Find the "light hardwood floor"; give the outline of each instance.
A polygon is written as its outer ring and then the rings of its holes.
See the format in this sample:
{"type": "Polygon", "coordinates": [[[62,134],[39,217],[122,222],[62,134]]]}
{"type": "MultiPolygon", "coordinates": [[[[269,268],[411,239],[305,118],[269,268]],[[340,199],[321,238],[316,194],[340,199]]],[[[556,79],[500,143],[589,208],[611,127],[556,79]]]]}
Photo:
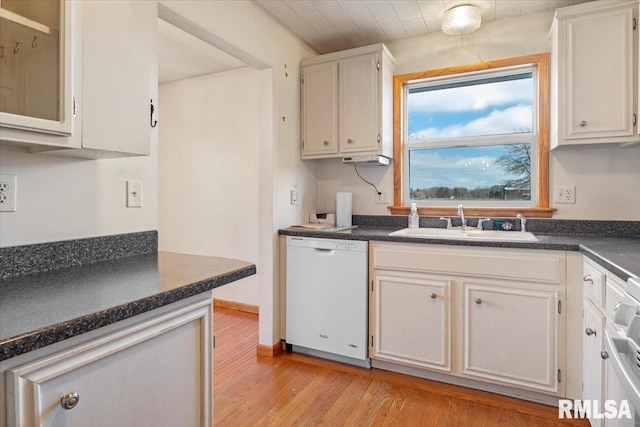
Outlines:
{"type": "Polygon", "coordinates": [[[367,370],[297,354],[285,353],[275,358],[257,356],[258,330],[257,315],[216,307],[214,311],[214,328],[216,336],[214,367],[214,413],[216,426],[380,426],[385,425],[404,426],[519,426],[528,427],[569,425],[590,426],[587,420],[559,421],[556,408],[497,395],[375,369],[367,370]]]}

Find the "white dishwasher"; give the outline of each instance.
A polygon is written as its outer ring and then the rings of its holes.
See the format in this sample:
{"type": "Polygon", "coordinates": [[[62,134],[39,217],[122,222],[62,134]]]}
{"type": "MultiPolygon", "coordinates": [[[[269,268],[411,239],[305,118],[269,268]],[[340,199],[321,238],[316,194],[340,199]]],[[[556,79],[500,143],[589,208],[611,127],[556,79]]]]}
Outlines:
{"type": "Polygon", "coordinates": [[[368,291],[367,286],[368,262],[368,244],[364,241],[357,241],[287,236],[286,286],[286,343],[291,344],[294,351],[369,368],[370,360],[367,356],[368,291]]]}

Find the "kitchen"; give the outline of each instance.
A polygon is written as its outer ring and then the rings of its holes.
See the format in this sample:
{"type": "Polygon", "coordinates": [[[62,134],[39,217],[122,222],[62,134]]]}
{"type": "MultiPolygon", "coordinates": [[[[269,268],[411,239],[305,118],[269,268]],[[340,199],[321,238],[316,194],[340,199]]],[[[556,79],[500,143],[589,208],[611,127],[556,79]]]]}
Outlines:
{"type": "MultiPolygon", "coordinates": [[[[369,186],[361,182],[351,167],[335,159],[316,162],[300,160],[299,61],[315,54],[250,2],[159,2],[162,6],[210,33],[259,70],[261,98],[264,102],[260,125],[257,160],[259,182],[258,205],[257,254],[247,259],[260,267],[256,285],[260,310],[260,345],[268,349],[279,342],[279,260],[276,231],[305,220],[311,212],[334,211],[335,192],[353,192],[353,212],[357,215],[388,215],[387,205],[375,203],[375,195],[369,186]],[[301,201],[294,205],[290,203],[290,189],[296,189],[301,201]]],[[[31,154],[12,146],[2,144],[0,160],[2,172],[18,175],[18,210],[15,214],[3,213],[0,218],[0,246],[5,247],[159,229],[162,241],[161,208],[162,189],[155,190],[163,178],[159,171],[156,133],[152,131],[151,156],[93,161],[31,154]],[[123,203],[125,180],[138,180],[143,182],[143,208],[127,209],[123,203]]],[[[549,185],[573,185],[577,188],[576,204],[555,205],[557,219],[637,221],[640,194],[637,190],[640,154],[637,147],[621,148],[614,146],[569,150],[554,150],[549,155],[549,185]]],[[[547,12],[485,24],[477,31],[462,38],[446,36],[440,33],[387,43],[395,58],[397,74],[526,55],[549,51],[549,32],[554,13],[547,12]]],[[[389,194],[393,192],[393,168],[360,168],[367,178],[389,194]]],[[[230,193],[224,203],[240,213],[243,209],[242,200],[230,193]]],[[[160,102],[157,106],[162,123],[163,106],[160,102]]]]}

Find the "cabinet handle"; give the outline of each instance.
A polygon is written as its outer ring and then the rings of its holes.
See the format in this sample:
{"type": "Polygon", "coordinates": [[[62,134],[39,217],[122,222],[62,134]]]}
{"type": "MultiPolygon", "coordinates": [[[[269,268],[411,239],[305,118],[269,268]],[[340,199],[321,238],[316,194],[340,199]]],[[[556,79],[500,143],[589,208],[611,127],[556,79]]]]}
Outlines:
{"type": "Polygon", "coordinates": [[[430,296],[433,300],[434,299],[437,297],[436,293],[431,293],[430,296]]]}
{"type": "Polygon", "coordinates": [[[476,298],[475,301],[475,303],[479,305],[482,304],[482,299],[478,298],[476,298]]]}
{"type": "Polygon", "coordinates": [[[150,103],[150,126],[153,128],[155,128],[157,124],[157,120],[154,121],[153,118],[155,108],[153,104],[153,100],[151,98],[150,103]]]}
{"type": "Polygon", "coordinates": [[[72,409],[76,407],[79,401],[79,397],[78,393],[73,392],[66,395],[62,396],[60,400],[62,408],[66,410],[68,410],[72,409]]]}
{"type": "Polygon", "coordinates": [[[596,335],[596,331],[590,328],[586,328],[585,332],[587,336],[589,336],[596,335]]]}
{"type": "Polygon", "coordinates": [[[328,145],[329,145],[329,143],[326,139],[323,143],[325,146],[328,145]]]}
{"type": "Polygon", "coordinates": [[[583,120],[584,121],[581,121],[579,125],[581,126],[579,127],[585,127],[587,126],[587,122],[583,120]]]}
{"type": "Polygon", "coordinates": [[[619,303],[615,304],[614,308],[614,312],[618,310],[622,303],[623,302],[617,302],[619,303]]]}
{"type": "Polygon", "coordinates": [[[601,351],[600,355],[602,359],[606,360],[607,359],[609,358],[608,352],[606,351],[601,351]]]}
{"type": "Polygon", "coordinates": [[[590,274],[587,274],[587,275],[583,277],[583,281],[590,284],[594,284],[594,282],[590,274]]]}
{"type": "Polygon", "coordinates": [[[347,139],[347,143],[349,143],[349,144],[353,143],[353,139],[349,138],[347,139]]]}

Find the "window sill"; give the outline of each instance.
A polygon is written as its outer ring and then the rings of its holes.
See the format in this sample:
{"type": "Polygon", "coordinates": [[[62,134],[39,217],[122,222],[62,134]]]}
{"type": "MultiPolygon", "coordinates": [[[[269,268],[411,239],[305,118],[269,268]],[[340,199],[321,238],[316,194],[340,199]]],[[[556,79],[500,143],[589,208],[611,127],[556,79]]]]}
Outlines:
{"type": "MultiPolygon", "coordinates": [[[[521,214],[528,218],[551,218],[556,209],[554,208],[530,207],[517,208],[501,207],[481,207],[465,206],[464,210],[466,217],[514,217],[518,214],[521,214]]],[[[453,217],[457,216],[457,207],[443,206],[418,206],[418,214],[422,216],[444,216],[453,217]]],[[[410,212],[410,206],[389,206],[388,208],[392,215],[408,215],[410,212]]]]}

